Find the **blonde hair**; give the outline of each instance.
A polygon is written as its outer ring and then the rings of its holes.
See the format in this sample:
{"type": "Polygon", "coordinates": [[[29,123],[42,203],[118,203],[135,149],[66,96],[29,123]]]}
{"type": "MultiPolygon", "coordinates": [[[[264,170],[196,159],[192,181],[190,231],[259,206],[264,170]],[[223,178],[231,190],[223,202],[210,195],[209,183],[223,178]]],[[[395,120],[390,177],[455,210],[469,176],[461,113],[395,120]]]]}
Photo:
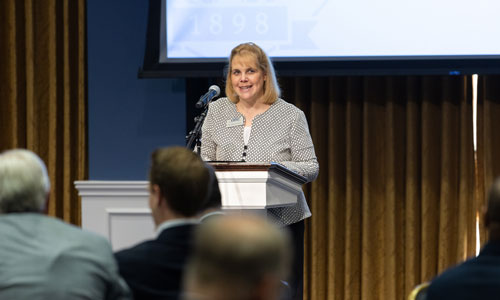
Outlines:
{"type": "Polygon", "coordinates": [[[231,83],[232,65],[232,61],[236,56],[243,57],[249,57],[253,59],[258,67],[264,74],[267,79],[264,83],[264,103],[269,104],[274,103],[281,94],[273,65],[266,53],[256,44],[250,42],[241,44],[232,49],[229,59],[226,78],[226,86],[225,91],[227,96],[232,103],[239,103],[239,98],[234,89],[231,83]]]}

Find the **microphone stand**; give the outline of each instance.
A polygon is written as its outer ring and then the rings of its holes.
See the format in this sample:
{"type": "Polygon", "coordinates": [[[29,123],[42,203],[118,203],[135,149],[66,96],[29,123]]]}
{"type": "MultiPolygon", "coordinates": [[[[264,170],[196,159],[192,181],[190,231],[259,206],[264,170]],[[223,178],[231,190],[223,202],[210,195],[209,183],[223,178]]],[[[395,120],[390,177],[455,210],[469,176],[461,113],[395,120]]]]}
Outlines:
{"type": "Polygon", "coordinates": [[[204,108],[201,114],[198,116],[194,118],[195,124],[195,125],[194,129],[189,132],[189,133],[186,137],[187,142],[186,146],[189,150],[190,149],[194,150],[193,145],[194,142],[196,142],[196,150],[198,154],[199,155],[200,155],[201,149],[201,130],[203,123],[208,111],[208,103],[207,103],[204,108]]]}

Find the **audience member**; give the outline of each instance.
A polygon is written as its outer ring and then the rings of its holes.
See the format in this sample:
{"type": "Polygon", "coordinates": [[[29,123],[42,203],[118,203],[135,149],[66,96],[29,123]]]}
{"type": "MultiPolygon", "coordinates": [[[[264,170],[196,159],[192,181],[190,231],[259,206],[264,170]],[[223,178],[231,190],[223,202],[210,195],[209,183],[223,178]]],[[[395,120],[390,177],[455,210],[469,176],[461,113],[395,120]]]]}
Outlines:
{"type": "Polygon", "coordinates": [[[484,215],[484,223],[488,231],[489,239],[477,257],[468,260],[444,272],[432,281],[427,291],[427,300],[442,300],[451,299],[455,300],[478,299],[484,300],[493,299],[499,299],[500,295],[500,177],[494,183],[489,192],[487,208],[484,215]]]}
{"type": "Polygon", "coordinates": [[[119,275],[109,242],[104,238],[63,222],[57,219],[43,215],[46,208],[50,187],[50,183],[45,165],[39,157],[31,151],[18,149],[0,153],[0,299],[130,299],[130,293],[124,281],[119,275]]]}
{"type": "Polygon", "coordinates": [[[211,185],[209,170],[198,155],[183,147],[171,147],[159,149],[153,152],[149,175],[150,187],[149,205],[151,209],[154,222],[157,228],[157,238],[139,244],[131,248],[117,252],[116,257],[118,261],[120,272],[129,285],[136,299],[177,299],[180,292],[184,266],[192,247],[192,234],[201,211],[208,199],[211,185]]]}
{"type": "Polygon", "coordinates": [[[290,238],[287,231],[281,230],[264,219],[257,216],[245,215],[228,215],[218,218],[214,218],[200,225],[195,238],[195,249],[188,265],[184,280],[184,299],[225,300],[244,300],[248,299],[261,300],[273,300],[280,299],[280,294],[283,288],[280,278],[285,278],[288,273],[291,261],[291,247],[290,238]]]}
{"type": "Polygon", "coordinates": [[[208,200],[202,210],[200,218],[200,222],[204,222],[215,217],[221,216],[225,214],[221,209],[222,205],[222,200],[218,181],[214,169],[210,166],[208,166],[211,178],[213,177],[211,189],[209,192],[210,196],[208,200]]]}

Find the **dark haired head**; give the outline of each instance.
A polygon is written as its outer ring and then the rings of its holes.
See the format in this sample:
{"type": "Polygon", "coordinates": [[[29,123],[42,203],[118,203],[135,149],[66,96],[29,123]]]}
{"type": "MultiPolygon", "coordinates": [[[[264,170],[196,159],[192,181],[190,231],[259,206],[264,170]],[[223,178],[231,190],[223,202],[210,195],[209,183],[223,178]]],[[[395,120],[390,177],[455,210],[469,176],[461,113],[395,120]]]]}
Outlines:
{"type": "Polygon", "coordinates": [[[213,168],[209,165],[207,165],[208,171],[209,169],[210,178],[208,196],[207,200],[205,203],[205,207],[204,205],[203,210],[212,209],[220,209],[222,205],[220,189],[219,188],[219,184],[213,168]]]}
{"type": "Polygon", "coordinates": [[[151,158],[151,165],[149,175],[150,184],[158,186],[162,195],[166,200],[169,207],[178,214],[188,217],[194,216],[202,210],[207,200],[207,196],[210,178],[209,171],[204,163],[198,155],[184,147],[170,147],[166,148],[161,148],[154,151],[151,158]]]}

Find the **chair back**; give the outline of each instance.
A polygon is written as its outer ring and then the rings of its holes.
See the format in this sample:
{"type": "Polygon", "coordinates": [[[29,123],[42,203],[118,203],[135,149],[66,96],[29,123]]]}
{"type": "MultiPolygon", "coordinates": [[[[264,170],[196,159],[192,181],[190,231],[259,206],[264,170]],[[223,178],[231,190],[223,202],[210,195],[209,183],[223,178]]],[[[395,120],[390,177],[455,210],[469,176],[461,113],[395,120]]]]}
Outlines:
{"type": "Polygon", "coordinates": [[[429,287],[430,283],[431,282],[425,282],[416,286],[411,292],[408,297],[408,300],[425,300],[426,298],[427,288],[429,287]]]}

